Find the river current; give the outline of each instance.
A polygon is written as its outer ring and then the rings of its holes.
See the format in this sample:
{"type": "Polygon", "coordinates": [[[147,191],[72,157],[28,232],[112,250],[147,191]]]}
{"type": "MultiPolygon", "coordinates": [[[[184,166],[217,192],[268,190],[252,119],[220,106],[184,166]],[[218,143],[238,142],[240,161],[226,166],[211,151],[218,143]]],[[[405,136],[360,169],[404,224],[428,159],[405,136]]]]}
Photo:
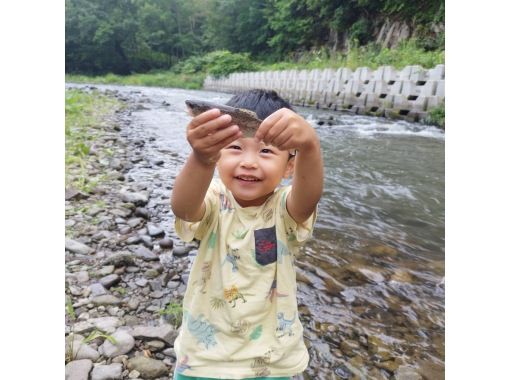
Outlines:
{"type": "MultiPolygon", "coordinates": [[[[426,125],[308,108],[296,107],[297,112],[304,116],[316,130],[321,140],[325,169],[325,184],[313,238],[303,249],[297,261],[298,299],[302,322],[305,328],[305,342],[309,348],[311,360],[303,378],[346,379],[390,379],[409,373],[428,379],[444,379],[444,245],[445,206],[444,187],[444,159],[445,137],[442,130],[426,125]]],[[[231,98],[230,94],[203,91],[129,86],[93,85],[102,90],[116,90],[123,96],[142,104],[131,116],[131,122],[157,138],[159,158],[173,157],[162,169],[160,176],[167,176],[170,185],[190,151],[185,135],[185,128],[190,119],[186,112],[184,99],[199,99],[222,103],[231,98]]],[[[174,222],[171,210],[162,224],[170,229],[174,222]]],[[[132,174],[133,178],[147,180],[147,173],[141,170],[132,174]]]]}

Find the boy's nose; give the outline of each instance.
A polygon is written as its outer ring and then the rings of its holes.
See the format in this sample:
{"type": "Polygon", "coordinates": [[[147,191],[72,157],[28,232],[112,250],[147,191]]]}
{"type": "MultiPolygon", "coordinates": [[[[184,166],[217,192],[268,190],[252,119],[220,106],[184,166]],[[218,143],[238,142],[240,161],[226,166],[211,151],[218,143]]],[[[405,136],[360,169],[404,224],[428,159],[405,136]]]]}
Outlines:
{"type": "Polygon", "coordinates": [[[242,160],[240,164],[241,167],[246,168],[254,169],[258,168],[258,165],[256,161],[251,159],[246,158],[242,160]]]}

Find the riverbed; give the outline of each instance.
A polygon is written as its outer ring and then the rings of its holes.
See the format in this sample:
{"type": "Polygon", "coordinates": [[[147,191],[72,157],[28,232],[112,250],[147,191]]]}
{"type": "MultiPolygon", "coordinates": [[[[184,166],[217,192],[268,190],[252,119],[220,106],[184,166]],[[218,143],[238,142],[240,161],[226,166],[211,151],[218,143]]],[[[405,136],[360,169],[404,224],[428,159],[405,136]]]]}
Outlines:
{"type": "MultiPolygon", "coordinates": [[[[376,379],[405,378],[444,379],[444,201],[444,131],[431,126],[308,108],[295,107],[297,111],[309,121],[320,137],[325,167],[325,185],[313,238],[303,249],[297,261],[298,297],[301,320],[305,328],[305,341],[310,350],[311,362],[303,378],[376,379]]],[[[138,104],[129,116],[129,127],[121,132],[139,140],[152,141],[144,146],[144,155],[159,165],[135,165],[129,172],[130,179],[136,183],[147,183],[156,178],[169,184],[153,190],[160,197],[147,207],[159,209],[159,224],[164,230],[173,231],[173,215],[164,200],[170,197],[172,182],[190,151],[185,135],[185,128],[190,118],[186,112],[184,99],[201,99],[222,103],[231,98],[230,94],[201,91],[129,86],[93,85],[101,91],[114,91],[126,101],[138,104]]],[[[87,87],[67,83],[68,87],[87,87]]]]}

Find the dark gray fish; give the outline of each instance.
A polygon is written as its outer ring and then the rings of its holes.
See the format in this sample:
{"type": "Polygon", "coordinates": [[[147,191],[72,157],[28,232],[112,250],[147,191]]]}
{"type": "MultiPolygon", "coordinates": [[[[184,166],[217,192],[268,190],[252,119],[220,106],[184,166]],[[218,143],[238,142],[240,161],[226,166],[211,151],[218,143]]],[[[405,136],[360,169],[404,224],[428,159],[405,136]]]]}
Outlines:
{"type": "Polygon", "coordinates": [[[257,116],[255,112],[245,109],[232,107],[227,105],[217,104],[210,102],[194,100],[186,100],[185,102],[192,115],[196,116],[211,109],[215,108],[219,109],[222,114],[229,114],[232,118],[232,125],[238,125],[243,134],[243,137],[253,137],[262,122],[257,116]]]}

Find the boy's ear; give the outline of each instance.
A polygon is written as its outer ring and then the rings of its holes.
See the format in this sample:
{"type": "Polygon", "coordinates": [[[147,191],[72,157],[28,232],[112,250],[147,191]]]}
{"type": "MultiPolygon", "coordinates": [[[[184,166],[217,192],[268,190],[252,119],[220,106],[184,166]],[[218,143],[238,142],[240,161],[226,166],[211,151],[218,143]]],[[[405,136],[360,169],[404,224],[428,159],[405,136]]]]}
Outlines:
{"type": "Polygon", "coordinates": [[[293,175],[295,160],[295,156],[293,156],[288,160],[286,168],[284,175],[284,178],[289,178],[293,175]]]}

